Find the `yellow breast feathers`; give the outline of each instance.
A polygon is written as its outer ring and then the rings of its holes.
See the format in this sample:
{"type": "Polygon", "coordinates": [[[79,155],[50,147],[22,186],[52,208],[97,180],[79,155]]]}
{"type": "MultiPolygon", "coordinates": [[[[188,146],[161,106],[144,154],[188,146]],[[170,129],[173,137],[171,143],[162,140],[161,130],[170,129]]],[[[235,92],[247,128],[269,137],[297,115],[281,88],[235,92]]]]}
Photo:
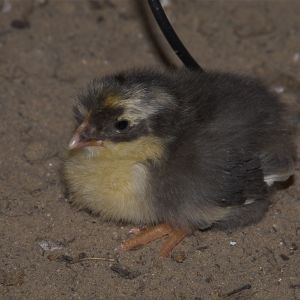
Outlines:
{"type": "Polygon", "coordinates": [[[113,219],[119,221],[128,221],[136,223],[145,222],[157,222],[150,196],[151,195],[149,183],[149,172],[144,162],[149,159],[157,161],[161,158],[163,151],[163,147],[161,141],[157,138],[150,136],[145,136],[134,141],[117,143],[105,142],[103,147],[92,147],[78,151],[71,152],[69,157],[65,165],[65,175],[70,191],[74,196],[74,204],[81,208],[89,208],[93,213],[98,213],[107,219],[113,219]]]}

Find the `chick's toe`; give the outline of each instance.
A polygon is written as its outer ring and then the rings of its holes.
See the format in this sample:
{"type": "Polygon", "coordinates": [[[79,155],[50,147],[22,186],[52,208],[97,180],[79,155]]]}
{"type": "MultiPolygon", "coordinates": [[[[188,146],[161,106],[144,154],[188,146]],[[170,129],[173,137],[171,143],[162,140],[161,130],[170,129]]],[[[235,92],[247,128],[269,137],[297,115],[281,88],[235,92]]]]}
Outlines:
{"type": "Polygon", "coordinates": [[[140,234],[131,239],[125,241],[120,245],[119,250],[126,251],[136,249],[149,243],[153,241],[161,238],[168,235],[168,238],[163,245],[160,250],[160,256],[164,257],[168,257],[175,246],[181,242],[189,233],[189,231],[181,229],[174,228],[167,224],[161,224],[146,230],[142,230],[140,234]]]}

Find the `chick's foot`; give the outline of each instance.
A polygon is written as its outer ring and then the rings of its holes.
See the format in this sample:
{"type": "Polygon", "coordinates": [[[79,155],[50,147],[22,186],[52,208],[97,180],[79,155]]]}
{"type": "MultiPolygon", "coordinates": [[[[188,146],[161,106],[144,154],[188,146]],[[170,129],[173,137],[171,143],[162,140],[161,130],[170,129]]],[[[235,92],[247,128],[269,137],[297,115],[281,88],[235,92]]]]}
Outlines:
{"type": "Polygon", "coordinates": [[[140,234],[133,238],[125,241],[120,245],[119,249],[125,251],[132,250],[138,248],[147,244],[153,241],[161,238],[165,236],[168,236],[167,240],[164,243],[160,250],[160,256],[164,257],[168,257],[175,246],[181,242],[181,241],[190,233],[186,230],[175,228],[167,224],[161,224],[154,227],[145,230],[141,230],[140,234]]]}

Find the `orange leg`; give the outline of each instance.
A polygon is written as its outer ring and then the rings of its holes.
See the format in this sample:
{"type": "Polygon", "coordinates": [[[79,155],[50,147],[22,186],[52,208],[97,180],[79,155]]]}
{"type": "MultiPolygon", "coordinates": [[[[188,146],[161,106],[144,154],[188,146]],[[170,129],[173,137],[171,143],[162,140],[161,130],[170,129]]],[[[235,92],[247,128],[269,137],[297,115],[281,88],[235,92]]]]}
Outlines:
{"type": "Polygon", "coordinates": [[[169,256],[173,248],[185,238],[189,234],[188,230],[176,229],[167,224],[161,224],[151,228],[143,231],[135,237],[131,239],[125,241],[120,245],[119,249],[125,251],[131,250],[145,245],[153,241],[161,238],[167,235],[170,236],[163,245],[160,251],[160,256],[167,257],[169,256]]]}
{"type": "Polygon", "coordinates": [[[170,253],[189,233],[188,231],[179,229],[173,229],[171,233],[170,232],[169,237],[162,246],[160,250],[160,256],[165,257],[169,257],[170,253]]]}

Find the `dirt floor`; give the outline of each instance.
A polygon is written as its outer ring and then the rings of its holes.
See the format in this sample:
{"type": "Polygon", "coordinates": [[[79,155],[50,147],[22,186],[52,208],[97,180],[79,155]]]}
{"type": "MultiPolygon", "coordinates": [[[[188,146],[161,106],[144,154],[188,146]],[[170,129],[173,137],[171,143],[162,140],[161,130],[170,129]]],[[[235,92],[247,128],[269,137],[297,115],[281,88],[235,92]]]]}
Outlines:
{"type": "MultiPolygon", "coordinates": [[[[0,0],[0,168],[0,198],[0,299],[215,299],[300,299],[300,201],[299,162],[294,185],[275,193],[273,203],[266,216],[259,224],[228,233],[215,231],[197,232],[178,246],[173,257],[169,259],[159,259],[158,254],[159,241],[144,248],[117,256],[114,250],[123,239],[127,238],[130,227],[106,223],[86,212],[72,208],[65,197],[60,172],[68,141],[73,128],[72,105],[75,96],[92,78],[134,66],[155,65],[166,67],[167,61],[179,64],[164,42],[159,41],[159,33],[150,32],[146,14],[141,5],[147,1],[121,0],[0,0]],[[81,260],[86,257],[111,258],[104,260],[81,260]]],[[[295,122],[300,122],[300,2],[296,0],[210,1],[190,1],[168,0],[165,8],[179,34],[203,68],[233,71],[258,76],[288,104],[295,117],[295,122]]]]}

